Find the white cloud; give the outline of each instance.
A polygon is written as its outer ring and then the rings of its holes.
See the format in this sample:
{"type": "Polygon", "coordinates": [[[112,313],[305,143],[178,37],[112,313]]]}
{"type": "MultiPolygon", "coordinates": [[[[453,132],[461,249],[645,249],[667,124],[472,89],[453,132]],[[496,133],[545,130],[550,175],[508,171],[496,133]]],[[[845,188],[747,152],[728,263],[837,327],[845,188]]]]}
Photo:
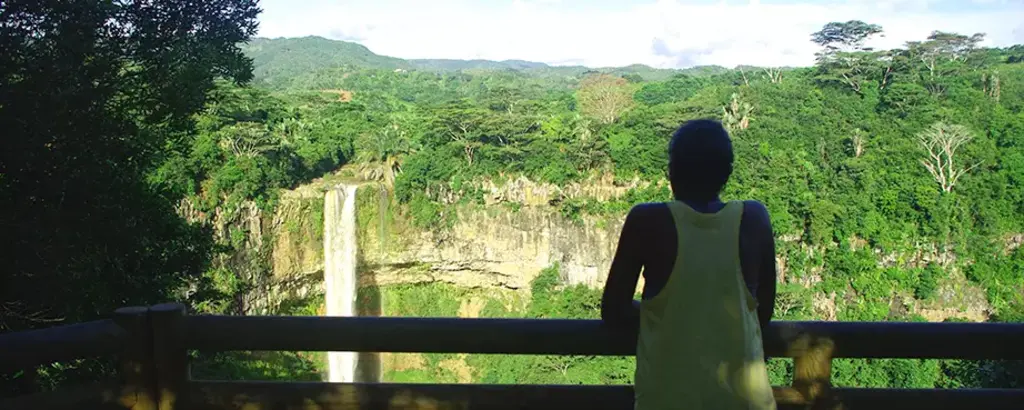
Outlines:
{"type": "Polygon", "coordinates": [[[809,40],[810,34],[828,22],[856,19],[882,25],[886,34],[871,45],[882,48],[898,46],[909,40],[921,40],[933,30],[988,34],[986,44],[1002,46],[1024,42],[1024,4],[1019,0],[963,0],[953,3],[931,0],[855,0],[823,2],[764,3],[754,0],[741,4],[719,0],[697,3],[675,0],[661,0],[611,9],[587,2],[568,4],[560,0],[519,0],[487,3],[454,0],[422,1],[393,1],[265,0],[259,35],[268,37],[317,35],[360,42],[379,54],[408,58],[515,59],[594,66],[619,66],[638,63],[659,67],[679,67],[714,64],[732,67],[738,64],[769,65],[809,65],[817,48],[809,40]]]}

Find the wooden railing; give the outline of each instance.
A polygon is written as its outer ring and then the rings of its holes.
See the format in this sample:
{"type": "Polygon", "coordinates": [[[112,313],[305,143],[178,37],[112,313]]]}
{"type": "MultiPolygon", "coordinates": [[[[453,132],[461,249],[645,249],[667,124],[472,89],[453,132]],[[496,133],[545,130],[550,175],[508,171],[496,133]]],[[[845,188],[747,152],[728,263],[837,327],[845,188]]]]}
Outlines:
{"type": "MultiPolygon", "coordinates": [[[[217,409],[264,410],[279,409],[620,409],[632,409],[631,386],[523,385],[261,382],[191,380],[188,368],[188,350],[336,351],[572,355],[634,355],[635,337],[610,330],[594,320],[510,319],[187,316],[181,304],[165,304],[146,308],[136,307],[117,310],[113,319],[41,330],[0,335],[0,373],[50,362],[115,353],[120,357],[122,381],[114,385],[99,385],[58,392],[0,400],[0,409],[129,409],[136,410],[217,409]]],[[[1024,408],[1024,389],[903,389],[833,388],[829,382],[832,358],[1024,359],[1024,324],[966,323],[900,323],[776,322],[764,335],[767,355],[794,358],[795,373],[792,386],[774,388],[779,408],[874,409],[961,409],[980,410],[1024,408]]]]}

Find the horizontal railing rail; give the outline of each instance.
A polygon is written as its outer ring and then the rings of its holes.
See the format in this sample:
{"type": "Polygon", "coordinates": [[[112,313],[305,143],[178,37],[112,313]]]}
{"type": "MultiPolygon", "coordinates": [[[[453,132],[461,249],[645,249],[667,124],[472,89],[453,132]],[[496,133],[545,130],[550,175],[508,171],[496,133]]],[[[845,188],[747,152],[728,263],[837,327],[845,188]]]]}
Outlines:
{"type": "Polygon", "coordinates": [[[13,371],[48,363],[116,354],[120,352],[128,334],[112,320],[95,321],[13,333],[0,334],[0,373],[13,371]]]}
{"type": "MultiPolygon", "coordinates": [[[[363,352],[464,353],[627,356],[635,354],[636,335],[609,328],[597,320],[539,319],[481,319],[381,317],[209,316],[188,316],[185,323],[187,348],[202,350],[348,351],[363,352]]],[[[802,353],[801,346],[807,339],[828,339],[833,345],[832,358],[877,358],[1024,359],[1024,324],[994,323],[818,322],[772,322],[764,335],[767,356],[773,357],[794,357],[802,353]]]]}
{"type": "MultiPolygon", "coordinates": [[[[567,408],[626,409],[632,407],[632,386],[592,386],[448,384],[270,382],[190,380],[187,350],[214,351],[250,350],[569,355],[634,355],[636,335],[609,328],[596,320],[333,317],[277,317],[187,316],[181,304],[118,309],[114,319],[28,332],[0,335],[0,369],[17,369],[42,363],[119,352],[122,382],[116,387],[100,385],[58,393],[0,400],[1,409],[116,408],[138,410],[215,409],[263,410],[278,409],[504,409],[563,410],[567,408]]],[[[813,408],[872,409],[1024,409],[1024,389],[910,389],[832,388],[830,380],[832,358],[1011,359],[1024,359],[1024,324],[958,323],[773,322],[765,334],[766,353],[772,357],[793,357],[793,385],[773,388],[780,409],[813,408]]]]}
{"type": "Polygon", "coordinates": [[[47,391],[24,396],[0,400],[0,409],[9,410],[84,409],[93,410],[107,410],[130,409],[135,405],[135,394],[124,388],[121,383],[114,381],[100,382],[83,385],[65,387],[52,391],[47,391]]]}
{"type": "Polygon", "coordinates": [[[175,313],[184,309],[179,305],[158,305],[155,309],[140,307],[118,309],[114,318],[36,330],[0,334],[0,373],[30,369],[43,364],[79,359],[108,356],[116,356],[120,365],[119,380],[112,382],[98,382],[86,385],[64,387],[51,391],[10,398],[0,398],[0,410],[81,409],[101,410],[110,409],[157,410],[155,401],[159,394],[151,380],[154,375],[150,323],[151,311],[160,312],[159,306],[165,306],[175,313]]]}
{"type": "MultiPolygon", "coordinates": [[[[189,384],[190,409],[216,410],[257,408],[262,409],[449,409],[548,409],[627,410],[633,408],[633,388],[625,385],[524,385],[378,383],[352,384],[301,382],[215,381],[196,381],[189,384]]],[[[896,409],[904,410],[923,409],[931,410],[954,409],[988,410],[999,409],[1021,409],[1024,392],[1018,389],[914,389],[836,388],[830,391],[832,405],[820,405],[816,408],[863,409],[877,410],[896,409]]],[[[803,393],[793,387],[775,387],[774,392],[779,409],[807,409],[809,402],[803,393]]]]}

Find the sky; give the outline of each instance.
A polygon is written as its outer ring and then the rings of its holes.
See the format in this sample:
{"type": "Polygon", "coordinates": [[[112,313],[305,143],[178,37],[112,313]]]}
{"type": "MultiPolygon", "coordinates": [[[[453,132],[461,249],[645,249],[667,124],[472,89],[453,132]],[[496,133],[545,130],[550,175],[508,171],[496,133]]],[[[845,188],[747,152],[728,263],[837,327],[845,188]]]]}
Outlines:
{"type": "Polygon", "coordinates": [[[868,43],[877,48],[897,48],[907,41],[924,40],[934,29],[965,34],[986,33],[985,46],[1024,44],[1024,0],[618,0],[261,0],[260,37],[299,37],[312,35],[361,43],[375,53],[402,58],[513,59],[543,62],[554,65],[583,65],[594,68],[643,64],[660,68],[684,68],[699,65],[811,66],[817,46],[810,41],[810,34],[832,21],[860,20],[882,26],[885,35],[868,43]]]}

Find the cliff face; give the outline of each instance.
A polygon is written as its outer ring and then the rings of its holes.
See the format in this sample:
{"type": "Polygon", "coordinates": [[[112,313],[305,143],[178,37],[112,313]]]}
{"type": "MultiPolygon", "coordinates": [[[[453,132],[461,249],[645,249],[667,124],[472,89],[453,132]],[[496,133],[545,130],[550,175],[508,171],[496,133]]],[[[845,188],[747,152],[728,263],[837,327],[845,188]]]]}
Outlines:
{"type": "MultiPolygon", "coordinates": [[[[556,263],[560,265],[564,282],[595,287],[602,285],[612,258],[622,219],[569,221],[549,206],[524,206],[517,209],[498,205],[452,207],[458,213],[457,222],[445,231],[430,231],[414,228],[406,217],[388,210],[392,205],[388,199],[381,205],[379,187],[367,185],[359,189],[360,280],[365,284],[387,285],[404,283],[443,282],[466,287],[525,290],[532,279],[542,270],[556,263]]],[[[274,282],[301,283],[320,279],[323,270],[322,239],[322,213],[315,210],[324,202],[316,190],[284,194],[273,218],[274,237],[271,261],[274,282]]]]}
{"type": "Polygon", "coordinates": [[[404,283],[412,281],[440,281],[467,287],[501,287],[513,289],[526,289],[530,281],[542,270],[557,263],[561,267],[562,280],[569,284],[582,284],[593,287],[602,285],[615,250],[615,245],[621,225],[620,219],[610,222],[588,220],[572,223],[549,209],[525,207],[515,211],[501,207],[468,207],[459,210],[457,223],[447,232],[416,232],[385,237],[400,244],[392,250],[380,252],[373,245],[363,249],[366,272],[379,284],[404,283]],[[428,264],[430,269],[408,272],[407,266],[428,264]]]}
{"type": "MultiPolygon", "coordinates": [[[[607,176],[592,181],[561,186],[535,183],[523,177],[477,183],[474,187],[483,193],[482,205],[453,205],[457,196],[449,191],[435,194],[450,203],[448,210],[457,213],[456,222],[449,230],[424,231],[411,228],[403,217],[385,209],[388,205],[377,200],[378,207],[360,215],[367,219],[384,217],[388,222],[362,232],[365,277],[379,284],[437,281],[468,287],[496,287],[519,290],[526,290],[530,281],[542,270],[555,264],[559,264],[563,282],[596,287],[603,285],[615,248],[623,218],[584,218],[574,221],[565,218],[550,204],[558,201],[579,198],[606,200],[623,195],[638,183],[616,184],[607,176]],[[409,266],[428,267],[424,269],[409,270],[409,266]]],[[[366,194],[372,197],[378,188],[367,186],[366,194]]]]}
{"type": "MultiPolygon", "coordinates": [[[[457,222],[447,230],[424,230],[413,227],[409,218],[397,211],[389,195],[374,184],[361,185],[357,195],[359,204],[360,280],[365,285],[389,285],[406,283],[443,282],[465,287],[526,290],[530,281],[542,270],[556,263],[560,265],[564,282],[595,287],[602,285],[612,258],[622,219],[587,219],[571,221],[561,216],[554,207],[548,205],[551,200],[584,196],[604,199],[620,194],[629,188],[607,184],[575,185],[560,187],[532,183],[524,179],[513,179],[500,184],[485,182],[479,187],[485,191],[485,205],[450,205],[447,210],[457,212],[457,222]],[[516,203],[515,207],[502,205],[516,203]]],[[[270,264],[274,287],[292,293],[308,294],[310,290],[301,290],[285,284],[311,284],[322,279],[322,195],[331,182],[318,181],[312,184],[284,193],[268,227],[272,240],[270,264]]]]}
{"type": "MultiPolygon", "coordinates": [[[[362,185],[357,193],[360,287],[375,287],[423,283],[445,283],[464,288],[502,290],[527,294],[531,280],[544,269],[558,263],[563,282],[597,288],[602,287],[613,256],[623,217],[570,221],[548,204],[557,200],[582,196],[605,199],[619,195],[629,188],[603,184],[559,188],[517,179],[498,184],[488,182],[480,187],[485,191],[482,205],[449,205],[444,212],[457,212],[456,222],[446,230],[426,230],[414,227],[388,194],[373,183],[362,185]]],[[[256,286],[247,299],[247,314],[279,313],[283,302],[322,294],[323,268],[323,192],[335,182],[318,182],[284,193],[273,215],[264,215],[261,222],[247,222],[243,224],[263,231],[258,235],[250,233],[249,242],[262,243],[269,273],[253,280],[256,286]]],[[[989,310],[984,291],[966,281],[956,268],[955,255],[938,253],[924,248],[907,255],[878,255],[879,266],[920,266],[930,261],[940,262],[948,271],[939,288],[938,297],[925,303],[903,295],[894,302],[894,311],[917,313],[932,321],[953,317],[985,321],[989,310]]],[[[778,263],[780,282],[811,288],[820,282],[827,270],[820,257],[808,258],[827,250],[796,243],[797,238],[780,237],[778,263]],[[787,262],[794,257],[821,261],[795,272],[787,262]]],[[[824,319],[836,319],[837,303],[842,303],[843,295],[815,295],[813,306],[815,314],[824,319]]]]}

